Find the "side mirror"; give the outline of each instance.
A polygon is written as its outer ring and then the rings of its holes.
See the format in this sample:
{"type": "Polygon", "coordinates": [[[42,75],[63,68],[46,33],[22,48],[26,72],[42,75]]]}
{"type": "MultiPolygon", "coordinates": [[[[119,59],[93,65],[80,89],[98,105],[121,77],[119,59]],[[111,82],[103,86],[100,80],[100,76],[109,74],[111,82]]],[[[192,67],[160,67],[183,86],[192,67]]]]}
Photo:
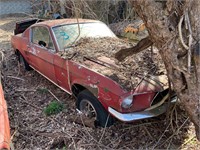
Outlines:
{"type": "Polygon", "coordinates": [[[46,47],[46,43],[44,41],[40,41],[37,43],[41,46],[46,47]]]}

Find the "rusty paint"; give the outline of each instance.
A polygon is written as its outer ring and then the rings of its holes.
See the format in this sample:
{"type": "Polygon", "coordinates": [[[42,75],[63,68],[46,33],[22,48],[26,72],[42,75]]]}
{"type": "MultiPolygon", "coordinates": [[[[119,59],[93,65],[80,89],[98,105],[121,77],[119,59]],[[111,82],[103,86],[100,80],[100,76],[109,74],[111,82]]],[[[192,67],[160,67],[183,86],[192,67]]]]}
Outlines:
{"type": "Polygon", "coordinates": [[[88,86],[84,86],[96,97],[98,97],[98,89],[96,85],[96,87],[88,86]]]}

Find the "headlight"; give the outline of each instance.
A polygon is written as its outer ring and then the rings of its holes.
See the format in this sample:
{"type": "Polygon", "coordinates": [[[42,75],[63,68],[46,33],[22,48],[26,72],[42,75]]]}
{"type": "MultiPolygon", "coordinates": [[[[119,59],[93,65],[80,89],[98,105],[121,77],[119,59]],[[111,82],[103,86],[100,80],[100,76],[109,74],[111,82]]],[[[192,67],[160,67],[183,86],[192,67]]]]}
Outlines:
{"type": "Polygon", "coordinates": [[[127,97],[122,101],[121,106],[122,108],[127,109],[131,107],[132,105],[133,100],[133,96],[132,95],[127,97]]]}

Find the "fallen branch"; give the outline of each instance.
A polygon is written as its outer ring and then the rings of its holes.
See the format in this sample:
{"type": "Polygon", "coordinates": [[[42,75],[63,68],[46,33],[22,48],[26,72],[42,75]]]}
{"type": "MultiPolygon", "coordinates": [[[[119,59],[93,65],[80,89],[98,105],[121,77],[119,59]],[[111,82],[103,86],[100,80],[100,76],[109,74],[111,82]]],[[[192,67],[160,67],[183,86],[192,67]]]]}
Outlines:
{"type": "Polygon", "coordinates": [[[49,89],[48,91],[56,100],[60,102],[60,101],[49,89]]]}
{"type": "Polygon", "coordinates": [[[153,45],[153,43],[150,38],[149,36],[139,41],[136,46],[130,48],[124,49],[123,49],[119,51],[115,54],[115,58],[120,61],[123,61],[126,57],[140,52],[144,50],[153,45]]]}
{"type": "Polygon", "coordinates": [[[42,108],[38,107],[39,106],[32,104],[34,103],[30,103],[24,95],[21,95],[20,99],[24,101],[23,102],[30,106],[31,106],[36,109],[42,111],[42,108]]]}
{"type": "Polygon", "coordinates": [[[166,140],[162,143],[158,146],[163,146],[166,142],[173,138],[173,137],[179,133],[180,129],[182,129],[185,124],[189,119],[189,116],[177,130],[176,132],[172,134],[169,138],[166,139],[168,140],[166,140]]]}
{"type": "Polygon", "coordinates": [[[36,92],[36,90],[34,89],[17,89],[14,91],[19,92],[36,92]]]}
{"type": "Polygon", "coordinates": [[[6,76],[9,78],[20,80],[24,81],[24,79],[18,77],[10,76],[6,76]]]}

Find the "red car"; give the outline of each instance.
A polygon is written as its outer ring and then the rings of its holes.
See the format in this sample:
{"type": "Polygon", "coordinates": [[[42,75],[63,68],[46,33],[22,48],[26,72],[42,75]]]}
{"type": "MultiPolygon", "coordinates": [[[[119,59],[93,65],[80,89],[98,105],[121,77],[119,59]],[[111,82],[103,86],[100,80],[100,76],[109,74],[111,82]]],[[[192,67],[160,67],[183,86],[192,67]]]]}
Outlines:
{"type": "Polygon", "coordinates": [[[82,60],[83,63],[74,58],[82,57],[75,51],[76,47],[75,44],[82,38],[94,38],[98,37],[105,38],[117,38],[114,34],[104,23],[95,20],[79,19],[61,19],[57,20],[45,21],[33,24],[22,33],[12,36],[11,42],[16,54],[19,58],[19,61],[23,63],[26,70],[34,69],[35,70],[47,79],[68,93],[76,97],[77,108],[86,115],[89,119],[93,119],[95,124],[103,127],[112,125],[115,118],[125,122],[130,122],[135,120],[148,118],[160,115],[166,111],[167,107],[167,100],[169,96],[167,88],[164,88],[162,81],[157,77],[148,77],[148,79],[143,81],[131,90],[128,90],[122,86],[113,78],[105,75],[105,68],[109,68],[114,65],[110,58],[102,56],[100,59],[84,57],[82,60]],[[69,55],[67,59],[62,57],[62,51],[69,52],[69,55]]]}

